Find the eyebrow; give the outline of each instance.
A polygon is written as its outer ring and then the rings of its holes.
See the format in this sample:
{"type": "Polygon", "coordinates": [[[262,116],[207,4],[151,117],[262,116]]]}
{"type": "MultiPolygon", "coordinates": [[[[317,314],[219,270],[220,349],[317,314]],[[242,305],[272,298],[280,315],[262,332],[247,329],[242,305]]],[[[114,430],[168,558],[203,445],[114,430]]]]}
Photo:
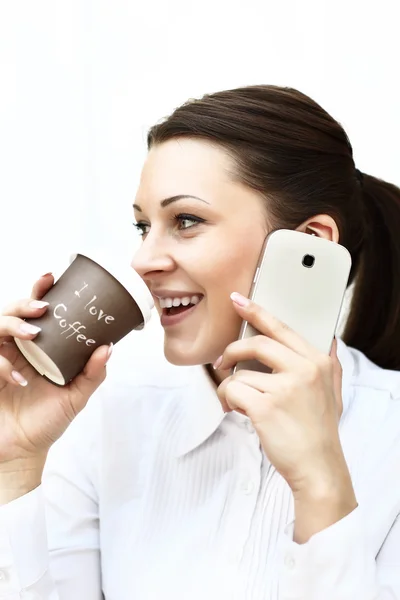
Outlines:
{"type": "MultiPolygon", "coordinates": [[[[193,199],[198,200],[207,204],[211,204],[210,203],[203,199],[196,196],[184,194],[180,194],[182,195],[176,195],[165,199],[161,201],[161,208],[164,208],[173,203],[183,199],[189,198],[193,199]]],[[[141,207],[137,204],[133,204],[133,208],[139,212],[143,212],[141,207]]]]}

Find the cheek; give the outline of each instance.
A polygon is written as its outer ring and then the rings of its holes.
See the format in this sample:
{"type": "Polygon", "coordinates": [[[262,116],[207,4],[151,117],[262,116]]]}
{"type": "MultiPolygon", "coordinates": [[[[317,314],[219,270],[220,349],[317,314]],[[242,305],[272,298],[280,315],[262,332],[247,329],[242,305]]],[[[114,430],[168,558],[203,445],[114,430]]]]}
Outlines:
{"type": "Polygon", "coordinates": [[[246,244],[242,241],[232,245],[224,251],[215,256],[213,263],[209,267],[209,282],[222,292],[229,297],[230,292],[236,291],[247,296],[249,293],[259,256],[259,244],[255,245],[246,244]]]}

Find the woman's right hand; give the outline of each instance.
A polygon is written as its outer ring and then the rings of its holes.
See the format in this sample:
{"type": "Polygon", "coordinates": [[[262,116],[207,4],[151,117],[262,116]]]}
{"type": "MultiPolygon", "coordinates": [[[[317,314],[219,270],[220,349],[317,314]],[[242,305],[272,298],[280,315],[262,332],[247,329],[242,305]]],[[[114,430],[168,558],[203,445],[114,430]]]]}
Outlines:
{"type": "Polygon", "coordinates": [[[31,298],[13,303],[0,314],[0,472],[3,465],[10,471],[13,465],[21,461],[31,463],[46,456],[51,445],[62,435],[76,415],[84,408],[89,398],[104,380],[106,375],[105,365],[109,357],[109,346],[101,346],[94,352],[82,373],[64,387],[59,387],[51,383],[35,371],[20,353],[13,341],[13,337],[28,340],[34,339],[37,334],[26,333],[20,328],[27,324],[22,319],[40,317],[45,313],[48,307],[38,308],[31,302],[40,300],[54,284],[53,276],[49,274],[44,276],[34,284],[31,298]]]}

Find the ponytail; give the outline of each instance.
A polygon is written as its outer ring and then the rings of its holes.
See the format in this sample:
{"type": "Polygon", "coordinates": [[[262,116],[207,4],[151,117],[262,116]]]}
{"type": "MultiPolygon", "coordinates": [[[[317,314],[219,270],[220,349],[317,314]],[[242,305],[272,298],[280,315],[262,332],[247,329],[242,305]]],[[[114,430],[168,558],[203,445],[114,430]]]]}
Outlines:
{"type": "Polygon", "coordinates": [[[371,360],[385,369],[400,370],[400,188],[372,176],[363,173],[360,184],[367,215],[366,231],[356,271],[353,296],[349,314],[343,336],[344,342],[360,350],[371,360]]]}

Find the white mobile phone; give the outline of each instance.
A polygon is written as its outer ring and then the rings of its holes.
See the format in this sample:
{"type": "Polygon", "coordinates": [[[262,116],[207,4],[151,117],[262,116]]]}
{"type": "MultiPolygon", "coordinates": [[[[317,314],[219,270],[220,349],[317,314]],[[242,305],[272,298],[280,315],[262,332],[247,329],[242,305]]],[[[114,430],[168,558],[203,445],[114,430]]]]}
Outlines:
{"type": "MultiPolygon", "coordinates": [[[[351,256],[347,249],[338,244],[316,236],[293,230],[280,229],[273,232],[266,238],[255,273],[249,297],[271,314],[286,324],[322,353],[329,354],[335,333],[351,268],[351,256]]],[[[233,370],[243,369],[270,372],[270,368],[255,360],[239,362],[233,370]]],[[[244,320],[239,339],[246,338],[261,334],[244,320]]]]}

